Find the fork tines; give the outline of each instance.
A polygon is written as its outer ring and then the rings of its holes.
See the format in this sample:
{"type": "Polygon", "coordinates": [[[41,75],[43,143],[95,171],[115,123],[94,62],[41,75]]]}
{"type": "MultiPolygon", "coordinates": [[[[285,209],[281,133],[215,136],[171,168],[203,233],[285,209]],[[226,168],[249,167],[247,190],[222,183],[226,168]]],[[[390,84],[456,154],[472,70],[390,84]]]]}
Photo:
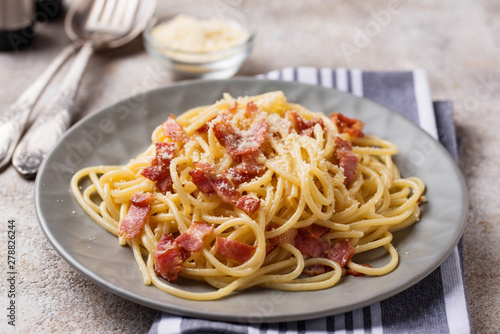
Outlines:
{"type": "Polygon", "coordinates": [[[94,0],[92,6],[90,13],[86,22],[85,30],[93,32],[101,32],[113,34],[124,34],[130,31],[133,25],[135,16],[140,0],[94,0]]]}

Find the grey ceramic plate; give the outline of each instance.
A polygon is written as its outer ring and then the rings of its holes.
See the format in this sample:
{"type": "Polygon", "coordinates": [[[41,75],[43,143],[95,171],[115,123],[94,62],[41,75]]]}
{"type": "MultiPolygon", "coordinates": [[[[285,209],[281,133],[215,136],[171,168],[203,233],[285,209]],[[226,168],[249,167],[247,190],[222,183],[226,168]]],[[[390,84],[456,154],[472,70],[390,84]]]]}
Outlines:
{"type": "MultiPolygon", "coordinates": [[[[41,227],[49,241],[64,259],[90,279],[120,296],[149,307],[177,314],[204,318],[243,322],[270,322],[306,319],[340,313],[366,306],[389,297],[415,284],[437,268],[455,247],[464,230],[468,201],[462,177],[451,157],[441,145],[404,117],[373,102],[330,89],[296,83],[245,79],[190,82],[160,89],[126,100],[91,115],[74,125],[47,158],[38,175],[36,185],[36,208],[41,227]],[[290,101],[298,102],[315,111],[323,111],[327,114],[337,111],[366,122],[366,132],[394,141],[400,148],[396,160],[405,176],[415,175],[423,179],[427,186],[426,196],[429,202],[424,207],[422,219],[412,227],[397,233],[394,241],[400,255],[400,264],[392,273],[381,277],[346,277],[335,287],[325,290],[306,292],[283,292],[256,288],[232,295],[222,300],[198,302],[181,299],[159,291],[155,287],[144,285],[129,248],[119,246],[116,238],[95,223],[79,206],[70,194],[69,185],[73,172],[85,166],[123,164],[149,146],[151,131],[172,113],[178,114],[192,107],[209,104],[221,98],[223,92],[230,92],[233,96],[249,95],[282,89],[290,101]],[[306,299],[315,303],[303,303],[306,299]]],[[[209,289],[204,284],[181,281],[182,286],[192,291],[209,289]]],[[[383,255],[375,253],[371,255],[371,261],[384,263],[383,255]]]]}

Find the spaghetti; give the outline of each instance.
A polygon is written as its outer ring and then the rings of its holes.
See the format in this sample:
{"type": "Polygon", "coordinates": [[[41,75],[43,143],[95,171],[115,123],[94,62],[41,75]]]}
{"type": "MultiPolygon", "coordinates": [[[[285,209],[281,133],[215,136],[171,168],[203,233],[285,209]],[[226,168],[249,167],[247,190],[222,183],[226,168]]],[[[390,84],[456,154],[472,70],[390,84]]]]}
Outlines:
{"type": "Polygon", "coordinates": [[[418,220],[425,187],[423,181],[416,177],[402,178],[391,158],[398,150],[391,142],[363,133],[363,122],[336,113],[328,117],[287,101],[283,93],[279,91],[255,96],[234,98],[227,94],[213,105],[194,108],[176,118],[172,115],[153,131],[151,147],[124,166],[100,166],[84,168],[76,173],[71,182],[71,190],[82,208],[100,225],[118,237],[120,245],[127,245],[131,247],[145,284],[151,284],[175,296],[193,300],[214,300],[228,295],[233,291],[255,286],[291,291],[317,290],[334,286],[344,274],[378,276],[391,272],[398,265],[398,254],[391,242],[393,232],[409,226],[418,220]],[[381,267],[374,268],[367,264],[356,263],[352,256],[377,248],[385,249],[391,259],[381,267]],[[206,282],[215,288],[207,292],[193,292],[182,289],[182,284],[176,283],[178,276],[206,282]]]}

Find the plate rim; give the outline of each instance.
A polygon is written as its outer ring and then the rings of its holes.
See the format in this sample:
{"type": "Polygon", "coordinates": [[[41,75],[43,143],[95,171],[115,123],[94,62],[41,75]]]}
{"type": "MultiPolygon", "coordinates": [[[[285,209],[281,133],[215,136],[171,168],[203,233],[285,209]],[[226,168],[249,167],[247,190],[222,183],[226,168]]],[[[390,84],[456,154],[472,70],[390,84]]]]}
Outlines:
{"type": "MultiPolygon", "coordinates": [[[[249,84],[254,84],[258,82],[268,82],[296,86],[302,86],[306,89],[319,89],[336,91],[335,93],[374,104],[414,126],[420,133],[439,145],[442,151],[446,153],[446,159],[452,162],[454,175],[458,177],[463,203],[458,228],[454,234],[454,240],[442,257],[435,261],[424,271],[413,277],[405,283],[387,293],[374,296],[354,305],[348,305],[338,308],[331,308],[318,312],[302,312],[299,317],[292,315],[265,316],[249,323],[276,322],[296,320],[304,320],[351,311],[389,298],[411,287],[426,277],[439,267],[450,255],[457,246],[465,230],[469,208],[469,195],[467,186],[463,175],[450,153],[441,143],[417,125],[403,115],[381,104],[367,98],[358,96],[332,88],[328,88],[316,85],[291,81],[287,81],[241,77],[235,77],[230,79],[210,80],[196,79],[148,90],[122,99],[87,115],[74,124],[64,135],[44,160],[40,169],[41,177],[37,177],[35,181],[35,207],[37,218],[43,233],[51,245],[64,260],[79,272],[95,283],[116,295],[128,300],[148,307],[178,315],[185,315],[214,320],[243,322],[238,316],[218,313],[211,313],[204,310],[197,310],[192,308],[180,307],[178,305],[164,304],[144,298],[118,286],[100,277],[93,271],[87,268],[58,243],[55,237],[51,232],[49,225],[40,206],[40,200],[43,177],[51,158],[59,148],[61,143],[70,135],[92,119],[108,112],[132,99],[158,93],[165,90],[180,89],[200,84],[207,85],[213,82],[245,82],[249,84]]],[[[192,301],[199,304],[199,301],[192,301]]]]}

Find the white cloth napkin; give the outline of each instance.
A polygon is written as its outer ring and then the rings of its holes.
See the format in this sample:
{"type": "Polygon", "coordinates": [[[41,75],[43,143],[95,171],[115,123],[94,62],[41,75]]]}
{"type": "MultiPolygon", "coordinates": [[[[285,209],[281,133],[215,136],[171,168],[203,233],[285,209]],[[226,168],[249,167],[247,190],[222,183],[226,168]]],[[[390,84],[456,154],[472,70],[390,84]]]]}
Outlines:
{"type": "MultiPolygon", "coordinates": [[[[270,334],[275,333],[305,333],[309,334],[332,333],[465,333],[471,332],[464,286],[462,242],[459,244],[441,266],[424,279],[412,287],[388,299],[354,311],[311,320],[281,323],[241,324],[182,317],[160,312],[154,322],[149,334],[157,334],[219,333],[223,334],[250,333],[270,334]]],[[[426,73],[422,70],[403,72],[365,72],[355,69],[340,69],[301,67],[273,71],[258,77],[263,78],[302,82],[334,88],[371,99],[404,115],[419,125],[447,148],[455,159],[457,159],[457,146],[452,117],[451,103],[446,101],[432,102],[426,73]]]]}

